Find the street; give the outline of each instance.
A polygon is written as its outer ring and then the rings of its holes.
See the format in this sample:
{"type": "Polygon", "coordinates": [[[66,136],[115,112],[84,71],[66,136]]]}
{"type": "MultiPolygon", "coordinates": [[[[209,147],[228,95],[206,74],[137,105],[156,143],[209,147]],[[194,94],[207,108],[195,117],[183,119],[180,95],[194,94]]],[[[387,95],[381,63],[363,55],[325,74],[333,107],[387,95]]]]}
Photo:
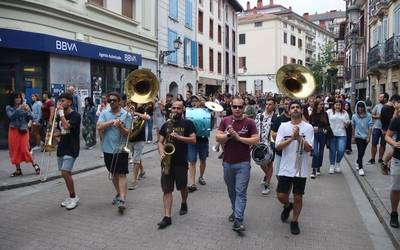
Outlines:
{"type": "MultiPolygon", "coordinates": [[[[158,152],[151,152],[143,156],[147,177],[140,182],[138,189],[128,192],[126,213],[122,217],[110,203],[114,195],[112,185],[104,168],[89,171],[74,176],[77,193],[81,200],[79,205],[75,210],[68,211],[58,205],[65,198],[67,193],[63,181],[58,179],[45,183],[0,192],[0,249],[231,249],[394,249],[391,242],[379,222],[347,165],[344,165],[344,174],[329,175],[327,164],[323,168],[321,177],[314,180],[308,179],[300,221],[301,234],[297,236],[290,235],[289,224],[280,222],[282,207],[275,197],[275,190],[268,196],[261,196],[261,171],[258,166],[253,165],[248,194],[248,200],[245,218],[246,231],[241,236],[231,230],[231,224],[226,217],[231,213],[225,184],[223,183],[221,161],[214,152],[210,152],[205,178],[207,186],[198,186],[199,190],[189,195],[189,214],[179,217],[180,195],[175,191],[174,196],[172,226],[159,231],[156,224],[162,219],[162,196],[159,178],[160,174],[158,152]]],[[[273,178],[273,190],[277,181],[273,178]]],[[[91,157],[99,157],[94,153],[91,157]]]]}

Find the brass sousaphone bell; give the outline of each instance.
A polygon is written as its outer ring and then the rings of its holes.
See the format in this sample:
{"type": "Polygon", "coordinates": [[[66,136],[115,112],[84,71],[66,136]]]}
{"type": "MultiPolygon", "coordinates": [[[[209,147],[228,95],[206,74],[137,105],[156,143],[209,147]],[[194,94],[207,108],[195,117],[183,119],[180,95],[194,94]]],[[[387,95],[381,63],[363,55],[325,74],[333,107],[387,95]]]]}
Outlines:
{"type": "Polygon", "coordinates": [[[283,95],[295,100],[305,99],[312,95],[315,91],[316,87],[316,82],[312,73],[310,70],[303,66],[298,64],[288,64],[283,66],[277,71],[276,78],[276,83],[278,88],[282,93],[283,95]]]}

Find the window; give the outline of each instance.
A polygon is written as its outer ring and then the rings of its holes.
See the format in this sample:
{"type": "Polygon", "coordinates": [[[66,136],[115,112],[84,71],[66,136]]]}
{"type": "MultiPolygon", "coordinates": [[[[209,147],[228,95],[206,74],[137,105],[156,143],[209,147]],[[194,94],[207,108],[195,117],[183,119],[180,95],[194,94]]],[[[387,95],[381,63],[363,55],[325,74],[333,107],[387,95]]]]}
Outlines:
{"type": "Polygon", "coordinates": [[[203,1],[201,0],[199,0],[199,4],[202,5],[203,3],[203,1]]]}
{"type": "Polygon", "coordinates": [[[203,46],[202,44],[198,44],[198,65],[200,69],[203,69],[203,46]]]}
{"type": "Polygon", "coordinates": [[[234,53],[236,50],[236,34],[232,29],[232,49],[234,53]]]}
{"type": "Polygon", "coordinates": [[[294,31],[294,26],[291,26],[291,31],[294,31]]]}
{"type": "Polygon", "coordinates": [[[229,75],[229,64],[230,66],[229,61],[229,53],[227,52],[225,52],[225,74],[228,75],[229,75]]]}
{"type": "Polygon", "coordinates": [[[221,45],[222,41],[222,28],[219,24],[218,27],[218,43],[220,43],[221,45]]]}
{"type": "Polygon", "coordinates": [[[298,33],[301,34],[301,30],[302,29],[298,28],[298,33]]]}
{"type": "MultiPolygon", "coordinates": [[[[171,30],[168,30],[168,50],[175,50],[174,47],[174,42],[177,38],[177,33],[171,30]]],[[[175,52],[173,53],[171,53],[168,57],[168,62],[171,63],[177,64],[177,53],[175,52]]]]}
{"type": "Polygon", "coordinates": [[[298,41],[298,48],[302,48],[302,39],[299,38],[298,41]]]}
{"type": "Polygon", "coordinates": [[[228,6],[229,5],[225,4],[225,15],[226,13],[225,18],[227,23],[229,20],[228,10],[228,6]]]}
{"type": "Polygon", "coordinates": [[[296,63],[296,59],[295,58],[291,58],[291,63],[295,63],[294,64],[296,63]]]}
{"type": "Polygon", "coordinates": [[[209,5],[210,9],[210,13],[213,14],[213,1],[215,0],[210,0],[210,7],[209,5]]]}
{"type": "Polygon", "coordinates": [[[174,18],[172,19],[178,20],[178,0],[169,0],[169,17],[174,18]]]}
{"type": "Polygon", "coordinates": [[[134,8],[133,3],[134,5],[133,0],[122,0],[122,15],[127,17],[129,18],[133,18],[134,8]]]}
{"type": "Polygon", "coordinates": [[[97,6],[104,7],[104,3],[103,0],[88,0],[89,3],[97,6]]]}
{"type": "Polygon", "coordinates": [[[221,17],[221,0],[218,0],[218,18],[220,21],[221,17]]]}
{"type": "Polygon", "coordinates": [[[232,72],[234,76],[236,73],[236,58],[233,54],[232,59],[232,72]]]}
{"type": "Polygon", "coordinates": [[[209,49],[209,70],[210,72],[214,72],[214,58],[213,49],[209,49]]]}
{"type": "Polygon", "coordinates": [[[303,61],[299,59],[297,62],[297,64],[303,65],[303,61]]]}
{"type": "Polygon", "coordinates": [[[291,45],[296,46],[296,37],[292,35],[291,36],[291,45]]]}
{"type": "Polygon", "coordinates": [[[287,63],[287,56],[283,56],[283,64],[286,65],[287,63]]]}
{"type": "Polygon", "coordinates": [[[382,21],[383,36],[383,40],[381,41],[386,41],[388,38],[388,20],[387,16],[385,16],[382,21]]]}
{"type": "Polygon", "coordinates": [[[218,53],[218,60],[217,64],[218,64],[217,66],[218,74],[221,74],[222,70],[222,55],[219,51],[218,53]]]}
{"type": "Polygon", "coordinates": [[[213,21],[211,18],[209,21],[209,38],[212,39],[213,39],[213,28],[214,24],[213,26],[213,21]]]}
{"type": "Polygon", "coordinates": [[[244,34],[239,34],[239,44],[246,44],[246,35],[244,34]]]}
{"type": "Polygon", "coordinates": [[[184,65],[187,66],[191,66],[192,64],[191,55],[192,57],[192,51],[191,53],[192,45],[191,46],[192,41],[190,39],[186,38],[184,40],[184,65]]]}
{"type": "Polygon", "coordinates": [[[198,15],[198,29],[199,33],[203,33],[203,12],[199,10],[198,15]]]}
{"type": "Polygon", "coordinates": [[[193,0],[186,0],[185,7],[185,23],[186,27],[191,28],[192,28],[192,22],[193,18],[192,16],[193,4],[193,0]]]}
{"type": "Polygon", "coordinates": [[[246,57],[239,57],[239,68],[241,69],[245,69],[246,67],[246,57]]]}
{"type": "Polygon", "coordinates": [[[225,44],[226,48],[229,48],[229,33],[230,35],[229,30],[229,26],[227,25],[225,25],[225,44]]]}
{"type": "Polygon", "coordinates": [[[283,39],[285,44],[287,44],[287,33],[284,32],[284,34],[283,39]]]}
{"type": "Polygon", "coordinates": [[[398,7],[394,10],[393,19],[393,31],[394,35],[400,35],[400,6],[398,7]]]}
{"type": "Polygon", "coordinates": [[[254,25],[256,27],[262,27],[263,22],[255,22],[254,25]]]}
{"type": "Polygon", "coordinates": [[[232,11],[232,24],[234,27],[235,23],[235,18],[236,16],[235,11],[232,11]]]}

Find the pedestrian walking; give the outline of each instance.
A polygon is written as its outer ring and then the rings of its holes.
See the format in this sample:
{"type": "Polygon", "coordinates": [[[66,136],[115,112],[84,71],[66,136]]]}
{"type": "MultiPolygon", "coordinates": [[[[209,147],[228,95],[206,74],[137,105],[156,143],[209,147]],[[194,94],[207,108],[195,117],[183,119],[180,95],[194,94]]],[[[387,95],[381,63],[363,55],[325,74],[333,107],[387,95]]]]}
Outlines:
{"type": "Polygon", "coordinates": [[[77,207],[80,199],[76,194],[74,183],[72,176],[72,170],[77,157],[79,156],[80,146],[80,140],[79,136],[80,132],[81,118],[80,114],[72,109],[73,97],[70,93],[64,93],[59,96],[59,104],[57,110],[57,114],[56,121],[57,127],[60,132],[60,140],[57,149],[57,158],[58,168],[65,182],[69,195],[61,204],[61,207],[65,207],[68,211],[77,207]]]}
{"type": "Polygon", "coordinates": [[[44,91],[42,95],[43,100],[42,109],[42,141],[44,141],[45,143],[46,138],[47,130],[50,130],[53,120],[53,118],[55,114],[55,104],[53,100],[50,98],[52,97],[49,91],[44,91]]]}
{"type": "Polygon", "coordinates": [[[372,118],[371,114],[367,112],[367,107],[364,101],[358,101],[355,106],[355,112],[352,118],[352,124],[353,128],[352,137],[352,141],[356,143],[358,155],[357,160],[358,168],[358,172],[360,176],[364,176],[365,173],[363,167],[363,158],[367,146],[370,141],[371,131],[373,124],[372,118]]]}
{"type": "Polygon", "coordinates": [[[82,123],[83,127],[82,131],[82,135],[85,141],[86,147],[86,149],[92,149],[96,144],[96,128],[97,118],[96,113],[97,109],[94,105],[92,98],[88,97],[84,98],[85,105],[83,113],[83,119],[82,123]]]}
{"type": "Polygon", "coordinates": [[[155,97],[153,103],[154,107],[153,114],[154,127],[156,131],[156,138],[157,136],[155,143],[158,143],[160,138],[160,136],[159,132],[161,128],[165,121],[165,119],[162,111],[164,110],[164,106],[162,102],[157,98],[159,97],[155,97]]]}
{"type": "Polygon", "coordinates": [[[33,146],[32,151],[37,150],[39,150],[41,145],[40,133],[41,129],[42,109],[42,103],[40,100],[39,94],[32,94],[31,98],[32,100],[32,120],[31,131],[31,135],[33,142],[33,146]]]}
{"type": "Polygon", "coordinates": [[[20,164],[23,162],[31,163],[34,169],[36,174],[40,174],[40,168],[38,164],[34,161],[33,157],[29,151],[29,142],[28,123],[32,118],[32,114],[30,109],[28,105],[23,103],[23,98],[21,93],[13,93],[10,97],[8,105],[6,107],[6,113],[8,118],[9,118],[8,139],[9,154],[11,163],[15,166],[16,170],[10,175],[13,177],[22,175],[22,172],[20,164]]]}
{"type": "Polygon", "coordinates": [[[151,102],[147,104],[145,111],[149,118],[146,122],[147,132],[147,143],[149,144],[153,142],[153,122],[154,108],[154,104],[155,103],[151,102]]]}
{"type": "Polygon", "coordinates": [[[386,93],[382,94],[380,94],[378,98],[379,103],[375,105],[372,111],[372,116],[374,123],[372,131],[371,155],[371,160],[370,158],[369,163],[374,164],[377,151],[377,145],[380,144],[378,157],[378,161],[379,163],[383,163],[383,158],[385,151],[386,145],[385,136],[382,130],[381,113],[383,106],[387,103],[389,99],[389,95],[386,93]]]}
{"type": "Polygon", "coordinates": [[[251,119],[244,116],[243,112],[244,104],[244,100],[238,96],[232,99],[232,115],[224,118],[221,122],[217,131],[216,138],[217,142],[224,144],[223,166],[224,178],[227,188],[229,197],[231,202],[232,213],[229,217],[229,221],[234,222],[232,229],[239,232],[245,230],[243,223],[245,209],[247,201],[247,189],[250,177],[250,146],[255,145],[259,143],[259,136],[255,122],[251,119]]]}
{"type": "MultiPolygon", "coordinates": [[[[351,154],[352,152],[352,132],[353,130],[351,122],[346,128],[346,154],[351,154]]],[[[348,113],[350,121],[352,119],[353,113],[351,109],[350,103],[349,102],[345,102],[344,110],[348,113]]]]}

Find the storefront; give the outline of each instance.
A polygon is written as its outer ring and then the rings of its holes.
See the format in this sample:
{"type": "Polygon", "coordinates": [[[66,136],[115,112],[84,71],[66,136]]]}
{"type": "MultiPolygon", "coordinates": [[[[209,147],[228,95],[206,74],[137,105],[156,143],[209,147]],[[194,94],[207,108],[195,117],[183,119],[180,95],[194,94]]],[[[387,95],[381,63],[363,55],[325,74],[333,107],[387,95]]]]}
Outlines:
{"type": "MultiPolygon", "coordinates": [[[[103,92],[116,91],[123,94],[123,83],[129,72],[138,68],[142,62],[141,55],[64,38],[43,34],[7,29],[0,29],[0,109],[4,111],[8,101],[8,94],[15,91],[25,93],[29,103],[32,92],[41,94],[45,90],[49,90],[55,95],[62,93],[70,85],[75,85],[82,100],[87,96],[94,96],[99,97],[103,92]]],[[[4,148],[7,143],[7,137],[8,123],[4,112],[0,112],[0,148],[4,148]]]]}

